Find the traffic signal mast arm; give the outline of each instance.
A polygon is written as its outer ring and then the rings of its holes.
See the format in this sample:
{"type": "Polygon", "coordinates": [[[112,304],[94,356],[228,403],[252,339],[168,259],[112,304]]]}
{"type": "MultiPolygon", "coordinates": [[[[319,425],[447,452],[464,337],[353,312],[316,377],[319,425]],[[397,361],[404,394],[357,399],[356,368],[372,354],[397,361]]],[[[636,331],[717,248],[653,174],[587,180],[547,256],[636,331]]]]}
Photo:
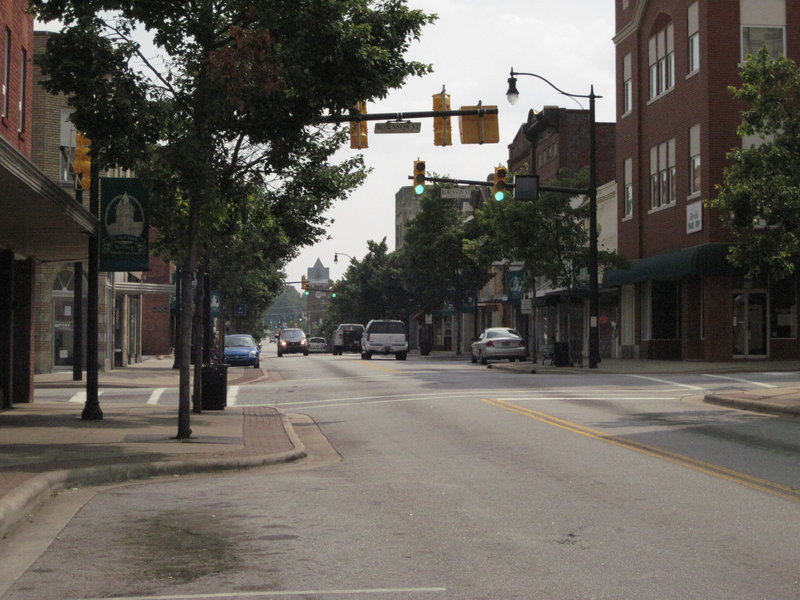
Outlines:
{"type": "Polygon", "coordinates": [[[380,113],[366,114],[355,112],[344,115],[336,115],[322,116],[317,121],[321,123],[344,123],[354,121],[375,121],[379,120],[384,121],[390,120],[401,121],[405,119],[442,117],[455,116],[474,116],[497,115],[499,111],[497,108],[481,108],[479,109],[451,110],[439,111],[424,111],[389,113],[380,113]]]}
{"type": "MultiPolygon", "coordinates": [[[[426,181],[437,183],[450,183],[491,187],[493,186],[493,182],[489,181],[455,179],[453,178],[434,177],[426,176],[426,181]]],[[[539,186],[538,191],[567,193],[579,195],[584,195],[588,193],[587,188],[573,188],[553,186],[539,186]]],[[[506,188],[514,189],[515,185],[512,183],[507,183],[506,188]]],[[[408,176],[408,178],[413,180],[413,176],[408,176]]]]}

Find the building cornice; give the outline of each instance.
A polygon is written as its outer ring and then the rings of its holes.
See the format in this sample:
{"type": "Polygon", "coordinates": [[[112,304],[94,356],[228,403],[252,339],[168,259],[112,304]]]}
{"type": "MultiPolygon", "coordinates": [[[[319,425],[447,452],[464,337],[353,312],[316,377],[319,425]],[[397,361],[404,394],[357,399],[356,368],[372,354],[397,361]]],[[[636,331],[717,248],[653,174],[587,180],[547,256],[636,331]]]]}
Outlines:
{"type": "Polygon", "coordinates": [[[649,3],[649,0],[637,0],[634,12],[633,17],[629,23],[620,29],[612,39],[615,45],[618,45],[630,36],[640,29],[644,13],[649,3]]]}

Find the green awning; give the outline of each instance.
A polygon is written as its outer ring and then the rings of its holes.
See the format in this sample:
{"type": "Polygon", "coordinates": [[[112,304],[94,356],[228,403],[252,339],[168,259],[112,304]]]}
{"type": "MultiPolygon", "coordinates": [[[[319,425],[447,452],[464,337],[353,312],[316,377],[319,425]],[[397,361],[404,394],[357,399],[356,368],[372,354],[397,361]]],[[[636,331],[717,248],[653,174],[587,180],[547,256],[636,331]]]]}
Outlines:
{"type": "Polygon", "coordinates": [[[629,269],[611,269],[606,272],[603,279],[603,287],[613,287],[653,280],[676,280],[688,275],[703,273],[728,274],[732,272],[732,267],[726,258],[731,245],[727,243],[708,243],[671,252],[640,259],[631,260],[629,269]]]}

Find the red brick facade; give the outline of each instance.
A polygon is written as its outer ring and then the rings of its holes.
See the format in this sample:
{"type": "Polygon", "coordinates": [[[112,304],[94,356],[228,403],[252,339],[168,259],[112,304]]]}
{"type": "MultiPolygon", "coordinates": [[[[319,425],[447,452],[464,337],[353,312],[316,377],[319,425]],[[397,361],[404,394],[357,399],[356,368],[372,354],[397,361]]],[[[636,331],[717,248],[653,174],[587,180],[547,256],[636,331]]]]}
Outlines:
{"type": "MultiPolygon", "coordinates": [[[[768,14],[769,26],[783,27],[786,55],[796,60],[800,57],[800,4],[789,0],[774,0],[760,4],[755,0],[616,0],[616,36],[617,100],[616,165],[619,206],[619,253],[630,259],[649,259],[649,278],[636,280],[637,318],[627,320],[635,324],[636,350],[626,354],[640,357],[727,360],[742,356],[798,357],[797,335],[776,337],[776,316],[771,282],[753,282],[699,265],[677,279],[653,271],[659,259],[664,263],[683,249],[697,249],[709,244],[735,241],[723,227],[720,216],[703,204],[714,196],[726,165],[726,154],[743,143],[736,131],[742,107],[732,97],[727,87],[738,85],[743,43],[742,14],[768,14]],[[658,324],[660,306],[652,295],[654,282],[674,282],[674,298],[677,323],[673,331],[658,324]],[[763,336],[743,341],[744,329],[736,329],[738,302],[744,302],[757,317],[763,336]],[[693,166],[699,158],[699,181],[693,166]],[[626,192],[632,195],[632,203],[625,204],[626,192]]],[[[797,331],[796,301],[790,313],[797,331]]],[[[671,301],[661,285],[661,300],[671,301]]],[[[752,22],[743,25],[765,25],[752,22]]]]}
{"type": "Polygon", "coordinates": [[[33,43],[33,17],[25,12],[28,5],[27,0],[3,0],[0,4],[0,135],[23,155],[30,158],[31,154],[31,145],[30,126],[32,114],[31,103],[33,43]],[[9,67],[7,81],[5,67],[6,63],[9,67]],[[7,47],[11,48],[7,58],[7,47]]]}

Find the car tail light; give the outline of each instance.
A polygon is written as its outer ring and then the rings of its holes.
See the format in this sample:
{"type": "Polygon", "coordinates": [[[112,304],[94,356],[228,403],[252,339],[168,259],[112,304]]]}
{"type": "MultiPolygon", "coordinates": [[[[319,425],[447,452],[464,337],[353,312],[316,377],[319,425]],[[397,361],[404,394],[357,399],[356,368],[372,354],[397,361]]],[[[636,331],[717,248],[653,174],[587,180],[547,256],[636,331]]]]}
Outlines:
{"type": "Polygon", "coordinates": [[[525,346],[525,344],[524,340],[520,339],[518,345],[521,346],[525,346]]]}
{"type": "Polygon", "coordinates": [[[486,346],[491,347],[495,346],[494,345],[493,341],[489,340],[488,342],[487,340],[486,346]]]}

